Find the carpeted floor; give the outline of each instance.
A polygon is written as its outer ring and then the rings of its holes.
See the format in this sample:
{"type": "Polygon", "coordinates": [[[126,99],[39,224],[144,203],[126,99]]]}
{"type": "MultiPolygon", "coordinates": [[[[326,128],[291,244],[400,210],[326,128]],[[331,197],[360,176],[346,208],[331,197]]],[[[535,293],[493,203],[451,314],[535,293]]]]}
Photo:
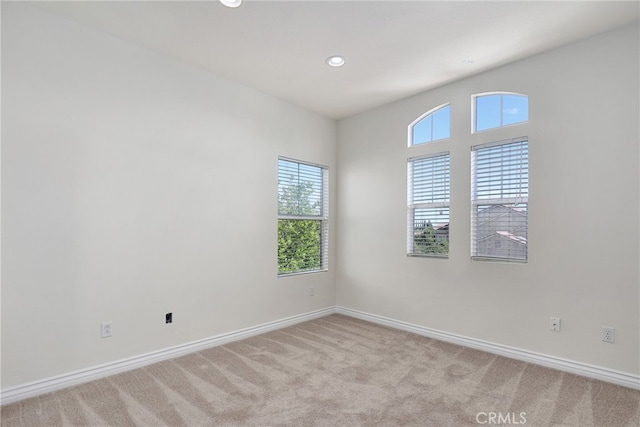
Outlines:
{"type": "Polygon", "coordinates": [[[530,426],[640,426],[640,391],[609,384],[442,342],[339,315],[326,317],[178,358],[2,407],[1,421],[2,427],[59,425],[104,426],[397,426],[525,425],[530,426]]]}

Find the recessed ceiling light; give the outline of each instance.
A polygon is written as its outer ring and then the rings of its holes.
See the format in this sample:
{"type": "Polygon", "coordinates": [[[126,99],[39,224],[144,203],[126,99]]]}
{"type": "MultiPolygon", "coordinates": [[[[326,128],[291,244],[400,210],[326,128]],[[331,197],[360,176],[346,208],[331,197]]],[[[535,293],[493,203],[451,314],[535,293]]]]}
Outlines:
{"type": "Polygon", "coordinates": [[[228,7],[234,8],[238,7],[242,4],[242,0],[220,0],[220,2],[224,5],[228,7]]]}
{"type": "Polygon", "coordinates": [[[329,57],[325,60],[326,64],[332,67],[339,67],[344,65],[345,64],[345,60],[342,56],[336,55],[334,55],[329,57]]]}

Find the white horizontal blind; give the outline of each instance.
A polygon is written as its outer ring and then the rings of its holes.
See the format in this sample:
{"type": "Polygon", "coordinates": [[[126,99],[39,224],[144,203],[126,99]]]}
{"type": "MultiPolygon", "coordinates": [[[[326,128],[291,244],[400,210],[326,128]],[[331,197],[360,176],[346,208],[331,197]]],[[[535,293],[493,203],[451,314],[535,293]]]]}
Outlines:
{"type": "Polygon", "coordinates": [[[408,223],[407,250],[409,255],[419,255],[448,256],[449,240],[449,213],[450,191],[450,153],[442,153],[430,156],[410,158],[408,162],[408,223]]]}
{"type": "Polygon", "coordinates": [[[279,159],[278,168],[278,211],[279,215],[284,216],[292,215],[298,217],[302,216],[319,217],[323,216],[324,189],[323,180],[323,168],[318,166],[293,161],[284,159],[279,159]]]}
{"type": "Polygon", "coordinates": [[[323,271],[328,269],[328,202],[329,198],[328,187],[328,170],[325,166],[311,164],[283,158],[279,158],[278,163],[278,271],[279,275],[315,271],[323,271]]]}
{"type": "Polygon", "coordinates": [[[516,139],[472,147],[472,257],[508,260],[527,261],[529,171],[528,166],[528,139],[525,137],[516,139]]]}

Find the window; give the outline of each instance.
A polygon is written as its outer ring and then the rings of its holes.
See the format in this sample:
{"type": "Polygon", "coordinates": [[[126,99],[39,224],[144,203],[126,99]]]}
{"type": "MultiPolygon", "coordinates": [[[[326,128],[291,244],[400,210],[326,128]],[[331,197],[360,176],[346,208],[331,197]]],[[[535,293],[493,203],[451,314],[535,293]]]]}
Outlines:
{"type": "Polygon", "coordinates": [[[278,164],[278,275],[327,270],[328,248],[328,169],[323,166],[300,162],[279,157],[278,164]]]}
{"type": "Polygon", "coordinates": [[[423,255],[447,257],[449,250],[449,212],[450,190],[450,157],[449,153],[433,155],[408,159],[408,246],[407,250],[409,255],[423,255]]]}
{"type": "Polygon", "coordinates": [[[512,140],[504,141],[472,147],[472,247],[471,254],[473,258],[527,261],[528,201],[528,139],[525,137],[512,140]]]}
{"type": "Polygon", "coordinates": [[[409,127],[409,146],[425,143],[450,137],[450,117],[451,113],[450,104],[446,104],[429,111],[412,123],[409,127]]]}
{"type": "Polygon", "coordinates": [[[474,108],[474,119],[473,128],[475,132],[511,125],[528,121],[528,96],[514,93],[493,93],[491,94],[482,94],[473,96],[474,108]]]}

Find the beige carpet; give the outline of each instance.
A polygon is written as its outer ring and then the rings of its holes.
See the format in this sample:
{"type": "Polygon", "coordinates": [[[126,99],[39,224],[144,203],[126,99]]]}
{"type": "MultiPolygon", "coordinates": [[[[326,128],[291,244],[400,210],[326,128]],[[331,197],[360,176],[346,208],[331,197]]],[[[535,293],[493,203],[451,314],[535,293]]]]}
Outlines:
{"type": "Polygon", "coordinates": [[[340,315],[326,317],[78,386],[2,407],[2,427],[58,425],[98,426],[313,426],[462,426],[466,425],[585,426],[640,426],[640,391],[588,379],[399,331],[340,315]]]}

